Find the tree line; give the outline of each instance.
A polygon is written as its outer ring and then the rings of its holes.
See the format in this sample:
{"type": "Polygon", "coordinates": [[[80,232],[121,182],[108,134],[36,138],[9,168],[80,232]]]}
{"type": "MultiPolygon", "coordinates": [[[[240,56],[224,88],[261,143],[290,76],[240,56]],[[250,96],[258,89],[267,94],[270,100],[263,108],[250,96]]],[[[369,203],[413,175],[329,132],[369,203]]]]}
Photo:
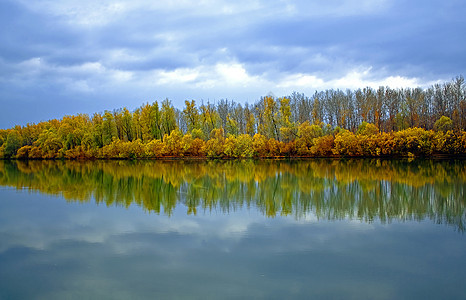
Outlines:
{"type": "Polygon", "coordinates": [[[395,89],[384,87],[342,91],[332,89],[316,93],[310,97],[296,92],[284,97],[264,96],[253,104],[242,104],[226,99],[213,103],[197,103],[193,100],[186,100],[183,109],[175,108],[169,99],[144,104],[133,111],[124,108],[91,115],[80,114],[23,126],[0,130],[0,157],[24,159],[76,158],[148,158],[171,157],[278,157],[301,156],[386,156],[401,155],[466,154],[466,86],[462,75],[449,82],[434,85],[426,89],[417,88],[395,89]]]}

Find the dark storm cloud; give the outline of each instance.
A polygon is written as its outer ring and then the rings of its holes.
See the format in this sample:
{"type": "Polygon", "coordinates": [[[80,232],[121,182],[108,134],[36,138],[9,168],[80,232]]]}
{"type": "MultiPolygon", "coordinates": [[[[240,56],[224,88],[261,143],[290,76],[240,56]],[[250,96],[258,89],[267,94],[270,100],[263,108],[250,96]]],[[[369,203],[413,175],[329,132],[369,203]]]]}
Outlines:
{"type": "MultiPolygon", "coordinates": [[[[420,1],[377,0],[373,1],[338,0],[332,1],[241,1],[230,3],[225,1],[179,2],[148,3],[141,1],[38,1],[0,1],[0,104],[10,111],[2,111],[2,128],[18,122],[12,115],[10,110],[24,109],[25,101],[55,103],[50,107],[77,107],[98,102],[97,109],[118,108],[122,102],[131,107],[149,98],[173,98],[175,105],[182,105],[184,98],[240,98],[247,94],[249,100],[271,91],[286,93],[296,90],[305,92],[316,89],[353,87],[357,84],[368,85],[386,85],[386,78],[397,77],[402,85],[426,85],[439,80],[443,81],[464,73],[466,66],[466,39],[465,2],[454,0],[424,2],[420,1]],[[347,81],[355,76],[358,80],[347,81]]],[[[91,107],[82,107],[82,111],[88,111],[91,107]]],[[[44,119],[38,116],[32,122],[44,119]]]]}
{"type": "MultiPolygon", "coordinates": [[[[327,64],[308,64],[308,58],[318,54],[324,56],[330,61],[349,61],[356,65],[368,65],[378,69],[386,69],[387,73],[411,76],[423,76],[425,71],[447,74],[462,73],[466,66],[464,55],[466,48],[466,40],[461,38],[462,33],[466,32],[466,23],[458,12],[466,12],[466,6],[461,2],[456,2],[457,6],[448,5],[447,1],[439,3],[440,9],[437,5],[425,6],[419,2],[411,5],[392,3],[391,9],[382,14],[359,16],[345,16],[336,18],[303,16],[295,19],[283,19],[275,22],[261,24],[254,29],[252,43],[258,46],[247,51],[238,50],[240,56],[249,62],[265,60],[276,62],[281,71],[294,70],[300,72],[319,71],[333,66],[327,64]],[[288,50],[296,47],[302,50],[302,55],[288,55],[288,50]],[[272,49],[275,45],[283,50],[272,53],[258,49],[272,49]],[[449,8],[453,10],[451,15],[446,14],[449,8]]],[[[347,71],[341,68],[341,72],[347,71]]]]}
{"type": "Polygon", "coordinates": [[[0,3],[0,54],[3,59],[13,63],[29,59],[33,57],[46,57],[71,52],[83,43],[83,37],[80,32],[61,26],[55,19],[32,12],[17,4],[6,1],[0,3]]]}

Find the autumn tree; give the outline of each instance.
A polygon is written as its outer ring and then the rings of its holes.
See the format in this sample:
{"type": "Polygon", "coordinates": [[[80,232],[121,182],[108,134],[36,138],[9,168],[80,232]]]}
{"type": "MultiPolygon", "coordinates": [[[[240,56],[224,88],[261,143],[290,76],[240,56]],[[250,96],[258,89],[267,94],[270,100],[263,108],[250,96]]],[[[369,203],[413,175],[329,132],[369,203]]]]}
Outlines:
{"type": "Polygon", "coordinates": [[[399,112],[400,98],[398,90],[387,88],[385,90],[385,97],[383,98],[384,102],[383,104],[388,118],[385,127],[385,131],[391,131],[396,129],[396,117],[399,112]]]}
{"type": "Polygon", "coordinates": [[[254,114],[250,109],[248,105],[247,104],[244,110],[244,116],[246,124],[245,133],[253,137],[256,132],[256,121],[254,115],[254,114]]]}
{"type": "Polygon", "coordinates": [[[420,117],[422,114],[421,112],[422,104],[424,101],[424,95],[423,91],[419,88],[415,89],[409,89],[409,88],[404,90],[405,95],[404,96],[405,101],[407,110],[408,118],[408,127],[418,127],[420,123],[420,117]]]}
{"type": "Polygon", "coordinates": [[[206,105],[202,104],[200,107],[200,112],[201,112],[200,116],[201,122],[201,128],[203,132],[205,137],[209,137],[209,136],[213,129],[219,128],[220,124],[220,117],[219,117],[217,112],[212,104],[208,103],[206,105]]]}
{"type": "Polygon", "coordinates": [[[379,130],[376,125],[370,123],[364,122],[362,122],[358,128],[357,132],[356,133],[360,135],[373,135],[378,133],[379,131],[379,130]]]}
{"type": "Polygon", "coordinates": [[[207,156],[216,158],[217,157],[222,157],[224,152],[224,144],[225,140],[223,128],[213,129],[210,135],[210,139],[206,142],[206,150],[207,156]]]}
{"type": "Polygon", "coordinates": [[[227,115],[226,123],[225,128],[225,133],[227,136],[230,135],[237,136],[239,133],[239,129],[238,124],[236,120],[230,117],[230,115],[227,115]]]}
{"type": "Polygon", "coordinates": [[[227,118],[231,111],[231,109],[234,104],[235,103],[231,102],[227,99],[221,99],[217,104],[217,112],[221,122],[221,124],[220,126],[225,129],[227,122],[227,118]]]}
{"type": "Polygon", "coordinates": [[[103,118],[102,127],[102,137],[103,145],[105,145],[110,144],[113,140],[113,139],[117,138],[117,132],[116,125],[114,119],[114,117],[112,113],[108,111],[105,111],[103,118]]]}
{"type": "Polygon", "coordinates": [[[151,106],[151,131],[153,138],[158,139],[162,139],[163,135],[162,134],[162,115],[157,101],[154,101],[151,106]]]}
{"type": "Polygon", "coordinates": [[[161,115],[161,123],[162,131],[163,135],[168,134],[169,134],[174,130],[177,128],[177,123],[175,114],[175,110],[171,103],[171,101],[167,98],[162,102],[161,115]]]}
{"type": "Polygon", "coordinates": [[[11,130],[8,134],[6,140],[4,144],[4,153],[5,157],[11,157],[15,155],[16,155],[17,150],[22,147],[22,139],[19,133],[15,130],[11,130]]]}
{"type": "Polygon", "coordinates": [[[238,127],[238,134],[245,134],[246,132],[246,125],[247,121],[245,117],[245,113],[243,108],[241,104],[238,103],[234,105],[232,110],[230,114],[230,118],[235,121],[238,127]]]}
{"type": "Polygon", "coordinates": [[[297,135],[297,128],[295,123],[291,122],[292,112],[291,114],[290,98],[283,97],[278,99],[279,103],[279,116],[280,136],[282,141],[289,142],[295,139],[297,135]]]}
{"type": "Polygon", "coordinates": [[[255,107],[258,112],[260,122],[258,125],[258,132],[263,135],[269,138],[273,138],[279,140],[280,129],[279,118],[279,105],[271,95],[261,98],[261,106],[264,108],[261,110],[260,106],[255,107]]]}
{"type": "Polygon", "coordinates": [[[133,117],[132,115],[127,108],[123,108],[122,112],[121,121],[121,129],[122,135],[120,139],[124,140],[125,141],[133,141],[134,137],[134,134],[133,129],[134,131],[133,122],[133,117]]]}
{"type": "Polygon", "coordinates": [[[307,121],[299,125],[297,133],[298,139],[297,137],[296,144],[297,150],[299,155],[309,155],[311,147],[314,145],[314,139],[323,136],[323,130],[319,125],[313,124],[312,125],[307,121]]]}
{"type": "Polygon", "coordinates": [[[188,132],[192,132],[193,129],[196,129],[200,128],[199,117],[200,119],[199,113],[197,108],[196,107],[194,99],[190,101],[186,100],[185,103],[185,107],[183,111],[183,116],[185,119],[187,126],[187,128],[188,132]]]}
{"type": "Polygon", "coordinates": [[[453,127],[453,123],[451,119],[445,116],[443,116],[435,122],[434,127],[435,130],[445,132],[452,129],[453,127]]]}
{"type": "Polygon", "coordinates": [[[323,121],[324,117],[323,106],[323,101],[319,100],[321,93],[320,94],[316,92],[314,96],[314,100],[312,105],[312,109],[311,116],[312,116],[311,121],[313,124],[319,124],[323,121]]]}
{"type": "Polygon", "coordinates": [[[63,145],[64,149],[71,149],[81,145],[83,139],[85,135],[90,129],[90,120],[88,116],[83,114],[79,114],[76,116],[66,116],[61,120],[60,125],[58,129],[58,135],[63,145]]]}

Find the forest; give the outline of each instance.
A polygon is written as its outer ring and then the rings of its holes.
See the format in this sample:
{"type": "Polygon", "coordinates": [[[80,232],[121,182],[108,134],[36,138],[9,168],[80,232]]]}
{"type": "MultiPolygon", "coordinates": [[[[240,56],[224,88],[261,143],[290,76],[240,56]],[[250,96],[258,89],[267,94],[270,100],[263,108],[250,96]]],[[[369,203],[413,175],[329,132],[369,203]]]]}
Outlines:
{"type": "Polygon", "coordinates": [[[310,96],[295,92],[286,97],[264,96],[252,104],[242,104],[224,98],[215,103],[186,100],[183,109],[175,108],[169,99],[144,104],[133,111],[123,108],[101,113],[72,115],[57,119],[0,130],[0,158],[9,159],[123,159],[146,158],[264,158],[287,157],[363,157],[430,156],[441,155],[464,156],[466,152],[466,85],[463,76],[459,76],[448,82],[434,85],[426,89],[418,88],[394,89],[387,87],[372,88],[368,87],[356,90],[325,90],[310,96]]]}

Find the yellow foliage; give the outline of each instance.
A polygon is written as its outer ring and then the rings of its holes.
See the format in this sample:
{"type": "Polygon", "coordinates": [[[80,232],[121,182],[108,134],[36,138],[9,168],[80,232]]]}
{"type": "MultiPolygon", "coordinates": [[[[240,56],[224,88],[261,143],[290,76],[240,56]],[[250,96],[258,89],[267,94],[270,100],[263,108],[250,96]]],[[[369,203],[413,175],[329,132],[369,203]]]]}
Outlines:
{"type": "Polygon", "coordinates": [[[145,145],[145,153],[146,157],[153,158],[157,158],[162,157],[163,153],[164,145],[162,141],[158,139],[151,141],[145,145]]]}
{"type": "Polygon", "coordinates": [[[267,155],[268,151],[267,142],[267,138],[264,136],[258,133],[254,135],[253,140],[253,145],[254,155],[260,157],[264,157],[267,155]]]}

